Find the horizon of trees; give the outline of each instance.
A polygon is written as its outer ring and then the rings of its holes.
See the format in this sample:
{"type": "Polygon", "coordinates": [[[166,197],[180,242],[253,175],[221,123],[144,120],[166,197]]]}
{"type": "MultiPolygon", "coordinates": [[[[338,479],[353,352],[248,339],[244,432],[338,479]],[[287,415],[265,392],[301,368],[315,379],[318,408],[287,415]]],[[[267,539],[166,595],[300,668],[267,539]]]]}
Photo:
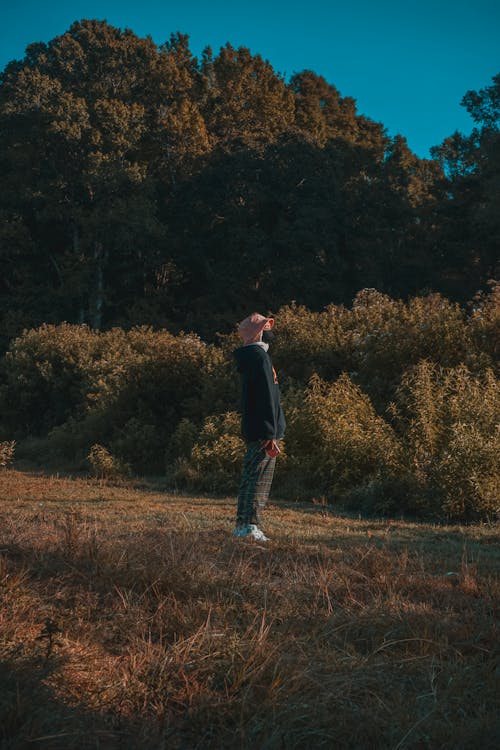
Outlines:
{"type": "Polygon", "coordinates": [[[248,309],[272,311],[293,300],[317,311],[329,304],[349,304],[360,289],[370,287],[402,299],[434,290],[462,303],[499,273],[500,221],[500,72],[483,90],[466,92],[462,102],[477,125],[468,137],[456,132],[432,150],[432,159],[421,159],[411,152],[403,135],[389,137],[383,125],[357,113],[355,100],[309,69],[294,74],[287,83],[259,54],[227,44],[216,55],[207,47],[199,60],[190,52],[188,36],[175,32],[162,46],[102,21],[83,19],[49,42],[29,44],[24,59],[11,61],[0,74],[0,166],[3,188],[0,200],[0,346],[25,329],[46,322],[86,323],[95,329],[139,325],[165,326],[173,331],[192,330],[211,340],[217,331],[226,333],[248,309]]]}

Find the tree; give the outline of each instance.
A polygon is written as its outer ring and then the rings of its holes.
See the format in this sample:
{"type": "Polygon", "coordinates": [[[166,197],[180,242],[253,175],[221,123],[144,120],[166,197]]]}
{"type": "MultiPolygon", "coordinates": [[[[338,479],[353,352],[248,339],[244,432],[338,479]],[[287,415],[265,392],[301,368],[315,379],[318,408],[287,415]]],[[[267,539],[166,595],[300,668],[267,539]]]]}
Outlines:
{"type": "Polygon", "coordinates": [[[457,285],[462,296],[469,295],[489,278],[500,275],[500,74],[494,76],[492,85],[478,91],[468,91],[461,101],[477,125],[468,137],[456,132],[432,150],[432,156],[442,165],[447,177],[444,185],[439,218],[441,243],[445,250],[446,273],[457,279],[451,291],[457,293],[457,285]]]}
{"type": "Polygon", "coordinates": [[[286,85],[282,77],[276,74],[268,61],[263,60],[260,55],[252,55],[249,49],[242,47],[235,49],[228,42],[214,59],[210,50],[206,48],[200,69],[204,79],[204,93],[202,111],[212,145],[219,145],[226,149],[231,149],[238,144],[255,148],[264,146],[289,130],[293,124],[294,110],[293,94],[286,85]]]}
{"type": "MultiPolygon", "coordinates": [[[[43,283],[47,307],[56,309],[60,318],[102,326],[107,305],[113,305],[113,298],[133,296],[139,293],[148,264],[146,256],[162,238],[162,229],[157,220],[154,187],[149,179],[144,149],[144,138],[147,126],[146,107],[140,100],[142,87],[157,59],[157,50],[151,39],[138,39],[129,29],[122,32],[104,22],[83,20],[72,24],[68,32],[46,44],[29,45],[24,61],[14,61],[7,66],[0,79],[0,126],[2,135],[1,156],[7,187],[3,202],[4,220],[11,224],[21,217],[35,248],[31,277],[34,284],[43,283]]],[[[33,317],[47,316],[43,307],[33,310],[33,317]]]]}
{"type": "Polygon", "coordinates": [[[351,97],[342,97],[336,87],[329,83],[323,78],[308,69],[293,75],[289,84],[295,98],[295,123],[301,134],[312,139],[315,144],[323,148],[330,139],[342,140],[375,150],[379,158],[382,158],[388,142],[383,126],[356,112],[356,101],[351,97]]]}

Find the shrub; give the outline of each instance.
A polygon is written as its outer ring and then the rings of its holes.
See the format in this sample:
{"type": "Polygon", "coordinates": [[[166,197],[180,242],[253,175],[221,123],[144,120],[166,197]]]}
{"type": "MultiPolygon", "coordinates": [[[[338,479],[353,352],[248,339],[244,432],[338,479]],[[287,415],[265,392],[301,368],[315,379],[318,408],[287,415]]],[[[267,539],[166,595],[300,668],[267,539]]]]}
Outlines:
{"type": "Polygon", "coordinates": [[[113,453],[130,464],[133,469],[138,472],[159,471],[163,470],[163,456],[165,449],[164,439],[161,433],[155,425],[145,424],[140,418],[132,417],[123,427],[116,430],[110,442],[110,448],[113,453]]]}
{"type": "Polygon", "coordinates": [[[454,423],[450,431],[448,448],[439,461],[436,474],[442,488],[443,496],[443,510],[447,516],[472,519],[483,518],[495,518],[500,512],[500,467],[499,463],[500,429],[498,429],[489,436],[485,436],[474,424],[454,423]]]}
{"type": "Polygon", "coordinates": [[[498,452],[500,416],[500,384],[491,370],[475,377],[464,364],[454,368],[443,368],[424,360],[405,375],[397,394],[397,406],[395,410],[403,436],[409,468],[427,499],[425,510],[447,516],[466,519],[498,513],[500,493],[500,465],[498,452]]]}
{"type": "Polygon", "coordinates": [[[81,412],[85,404],[85,394],[89,386],[88,377],[92,370],[91,363],[94,353],[97,335],[86,326],[44,325],[37,329],[25,331],[22,336],[13,341],[0,366],[0,410],[2,426],[20,437],[30,434],[44,435],[52,426],[63,423],[70,415],[81,412]]]}
{"type": "Polygon", "coordinates": [[[0,468],[4,469],[9,467],[12,463],[14,459],[16,441],[12,440],[13,441],[0,441],[0,468]]]}
{"type": "Polygon", "coordinates": [[[352,359],[346,335],[348,325],[349,311],[341,306],[330,305],[321,312],[313,312],[302,306],[291,304],[280,309],[277,316],[276,333],[276,342],[273,346],[273,357],[283,374],[305,385],[314,373],[327,380],[334,380],[345,370],[349,370],[352,359]]]}
{"type": "Polygon", "coordinates": [[[410,299],[406,304],[400,300],[394,300],[373,290],[364,290],[355,297],[352,309],[350,334],[354,337],[353,356],[353,369],[358,372],[358,381],[382,409],[392,397],[404,372],[422,360],[427,358],[445,367],[455,366],[471,355],[473,349],[471,337],[466,324],[465,315],[458,305],[447,300],[436,294],[410,299]]]}
{"type": "MultiPolygon", "coordinates": [[[[355,507],[376,512],[400,510],[467,519],[494,515],[498,508],[499,486],[498,452],[499,386],[492,371],[500,339],[500,293],[493,283],[489,295],[479,295],[468,320],[458,306],[434,294],[404,303],[372,290],[361,290],[350,309],[334,304],[317,314],[293,303],[278,312],[273,357],[280,375],[288,425],[286,450],[279,459],[274,485],[287,497],[335,496],[355,507]]],[[[235,333],[220,337],[220,346],[207,345],[193,334],[174,335],[142,326],[129,330],[92,331],[87,327],[64,324],[27,331],[14,341],[0,364],[0,439],[17,438],[16,455],[33,458],[45,465],[88,466],[89,447],[97,445],[106,453],[95,453],[94,460],[106,467],[131,465],[137,472],[162,472],[166,455],[168,475],[192,489],[227,492],[236,490],[244,448],[237,414],[238,380],[232,360],[232,349],[239,344],[235,333]]]]}
{"type": "Polygon", "coordinates": [[[90,331],[87,327],[64,324],[60,326],[45,326],[26,332],[14,342],[0,366],[0,411],[3,431],[20,437],[43,436],[43,444],[37,443],[37,450],[52,458],[60,457],[67,461],[86,457],[90,444],[106,442],[116,454],[139,470],[162,471],[165,448],[179,421],[188,417],[200,426],[204,417],[215,411],[224,411],[236,401],[236,380],[226,357],[218,347],[205,345],[197,336],[186,334],[175,336],[166,331],[155,331],[147,327],[137,327],[128,332],[119,329],[103,332],[90,331]]]}
{"type": "Polygon", "coordinates": [[[394,395],[404,372],[426,358],[445,367],[454,367],[465,361],[473,371],[481,372],[494,363],[492,340],[499,340],[499,328],[496,308],[492,300],[488,300],[479,323],[479,317],[469,324],[464,313],[457,304],[452,303],[437,294],[414,298],[405,303],[371,289],[364,289],[357,294],[350,309],[331,304],[318,314],[300,306],[292,305],[281,308],[277,316],[276,361],[282,373],[291,377],[305,385],[314,372],[324,379],[333,381],[344,371],[369,395],[381,414],[394,395]]]}
{"type": "Polygon", "coordinates": [[[489,287],[489,294],[479,293],[473,303],[474,308],[470,321],[470,326],[472,335],[477,348],[480,351],[487,357],[491,366],[498,365],[500,358],[500,283],[492,279],[487,282],[489,287]]]}
{"type": "MultiPolygon", "coordinates": [[[[229,412],[219,415],[212,415],[206,418],[188,457],[178,458],[175,479],[181,484],[191,489],[221,493],[232,492],[237,489],[239,477],[241,472],[244,449],[244,442],[240,435],[240,416],[235,412],[229,412]]],[[[189,434],[190,426],[185,422],[174,438],[174,442],[178,445],[182,442],[182,437],[189,434]]]]}
{"type": "Polygon", "coordinates": [[[199,430],[195,424],[187,418],[183,418],[179,423],[169,442],[166,455],[167,459],[167,470],[169,464],[177,458],[187,459],[191,456],[191,452],[196,442],[199,430]]]}
{"type": "Polygon", "coordinates": [[[129,473],[129,467],[111,455],[108,449],[99,444],[94,444],[91,448],[88,457],[89,462],[96,476],[103,478],[115,478],[129,473]]]}
{"type": "Polygon", "coordinates": [[[321,493],[330,496],[341,496],[354,487],[382,476],[394,474],[399,468],[401,460],[399,443],[391,426],[376,414],[369,399],[344,372],[335,383],[327,383],[314,374],[304,393],[299,388],[290,393],[286,401],[286,412],[288,425],[286,438],[288,475],[287,483],[294,486],[304,494],[321,493]]]}
{"type": "Polygon", "coordinates": [[[386,476],[380,476],[356,487],[347,492],[342,503],[348,508],[357,510],[365,514],[376,515],[389,515],[398,513],[415,512],[419,501],[421,502],[420,494],[421,490],[410,474],[403,471],[399,473],[393,472],[386,476]]]}

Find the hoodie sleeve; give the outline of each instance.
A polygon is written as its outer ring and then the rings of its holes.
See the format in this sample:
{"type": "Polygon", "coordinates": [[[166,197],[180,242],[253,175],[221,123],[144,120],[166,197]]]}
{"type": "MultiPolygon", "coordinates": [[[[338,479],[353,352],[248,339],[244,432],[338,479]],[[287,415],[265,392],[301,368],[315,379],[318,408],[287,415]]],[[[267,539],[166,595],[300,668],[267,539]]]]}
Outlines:
{"type": "Polygon", "coordinates": [[[267,358],[261,357],[258,362],[255,373],[255,380],[258,403],[258,410],[261,420],[263,432],[263,439],[275,439],[277,435],[278,419],[275,402],[273,395],[275,387],[272,369],[270,362],[267,358]]]}

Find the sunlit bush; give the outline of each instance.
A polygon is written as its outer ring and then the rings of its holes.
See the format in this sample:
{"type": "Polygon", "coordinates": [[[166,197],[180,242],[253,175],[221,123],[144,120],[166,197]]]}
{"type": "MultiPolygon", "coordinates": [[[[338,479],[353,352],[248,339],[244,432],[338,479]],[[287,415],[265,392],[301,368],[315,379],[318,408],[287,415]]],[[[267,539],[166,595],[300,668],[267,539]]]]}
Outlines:
{"type": "Polygon", "coordinates": [[[422,490],[422,497],[427,499],[423,510],[445,515],[465,518],[492,515],[498,512],[500,503],[500,384],[490,369],[480,376],[474,376],[465,365],[449,369],[441,368],[431,362],[423,361],[405,375],[398,391],[395,411],[401,430],[411,471],[422,490]]]}
{"type": "Polygon", "coordinates": [[[444,367],[452,367],[464,362],[475,371],[481,371],[494,364],[491,340],[495,319],[491,304],[475,322],[476,334],[460,307],[436,294],[411,299],[406,303],[371,289],[365,289],[357,294],[351,309],[332,304],[319,314],[295,305],[283,307],[277,315],[275,357],[283,376],[289,376],[305,384],[313,372],[328,380],[334,380],[344,371],[369,395],[379,411],[383,411],[392,398],[404,372],[426,357],[444,367]],[[484,327],[484,335],[478,332],[480,326],[484,327]]]}
{"type": "Polygon", "coordinates": [[[288,461],[288,482],[307,495],[322,493],[331,498],[340,498],[351,488],[381,476],[395,474],[400,466],[400,445],[390,425],[377,415],[368,397],[350,379],[345,373],[335,383],[328,383],[313,375],[304,393],[300,388],[289,394],[286,405],[286,412],[288,423],[286,442],[288,461]]]}
{"type": "MultiPolygon", "coordinates": [[[[499,384],[494,373],[500,345],[500,293],[493,282],[489,293],[478,295],[468,316],[458,307],[436,294],[403,302],[366,288],[357,295],[351,308],[332,304],[319,314],[291,303],[276,314],[276,338],[271,351],[279,376],[288,428],[273,487],[282,497],[322,497],[370,512],[406,512],[458,518],[492,517],[499,511],[499,384]]],[[[162,473],[189,489],[225,493],[237,490],[244,447],[237,413],[239,382],[231,351],[241,343],[235,333],[220,338],[220,345],[207,345],[194,334],[173,334],[144,327],[96,332],[85,326],[63,324],[27,331],[14,341],[0,364],[0,440],[17,439],[16,456],[53,468],[60,464],[76,469],[88,469],[89,449],[97,444],[105,453],[96,453],[93,460],[128,465],[137,473],[162,473]]]]}
{"type": "Polygon", "coordinates": [[[9,467],[12,463],[14,459],[16,441],[0,441],[0,469],[4,469],[9,467]]]}
{"type": "Polygon", "coordinates": [[[0,417],[3,427],[10,430],[17,436],[22,437],[28,434],[45,434],[52,426],[64,422],[70,415],[80,412],[85,405],[86,395],[91,386],[93,366],[98,336],[86,326],[44,325],[37,329],[30,330],[14,341],[0,364],[0,417]]]}
{"type": "MultiPolygon", "coordinates": [[[[245,449],[244,442],[240,435],[240,418],[236,412],[228,412],[223,414],[210,416],[206,419],[188,455],[184,454],[179,457],[176,467],[175,478],[178,483],[192,489],[223,493],[236,491],[242,466],[242,461],[245,449]]],[[[185,423],[181,423],[173,441],[178,445],[185,445],[184,440],[188,433],[189,426],[185,423]]]]}
{"type": "Polygon", "coordinates": [[[100,478],[116,478],[128,474],[130,470],[128,466],[111,454],[107,448],[99,444],[93,444],[87,457],[89,462],[95,475],[100,478]]]}
{"type": "MultiPolygon", "coordinates": [[[[16,339],[0,365],[0,419],[3,431],[16,437],[43,436],[46,443],[41,452],[69,459],[77,455],[85,457],[91,444],[105,442],[119,457],[128,462],[138,471],[159,471],[163,470],[165,447],[181,418],[189,417],[199,425],[205,416],[217,410],[223,411],[237,402],[235,379],[223,352],[216,347],[207,345],[194,335],[183,334],[175,336],[166,331],[155,331],[147,327],[137,327],[128,332],[120,329],[99,333],[82,326],[43,326],[16,339]]],[[[36,442],[36,453],[41,445],[36,442]]]]}
{"type": "Polygon", "coordinates": [[[477,348],[487,356],[491,364],[499,365],[500,359],[500,282],[492,279],[488,281],[489,293],[483,293],[476,295],[480,298],[474,300],[474,309],[471,316],[470,325],[472,335],[477,348]]]}

